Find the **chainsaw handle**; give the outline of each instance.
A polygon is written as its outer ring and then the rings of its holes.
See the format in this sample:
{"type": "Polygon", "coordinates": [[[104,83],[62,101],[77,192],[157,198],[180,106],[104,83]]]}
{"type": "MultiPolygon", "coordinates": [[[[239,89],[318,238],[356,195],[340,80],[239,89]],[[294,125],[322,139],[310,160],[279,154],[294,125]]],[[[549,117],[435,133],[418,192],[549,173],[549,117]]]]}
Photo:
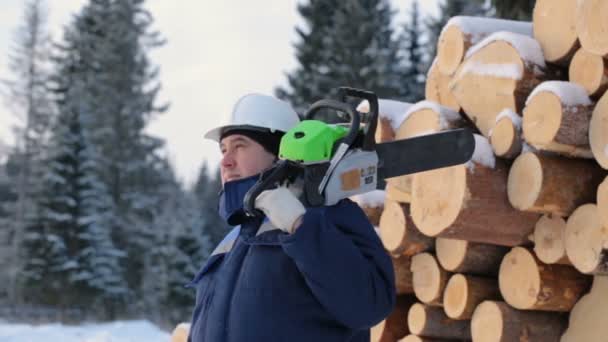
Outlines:
{"type": "Polygon", "coordinates": [[[367,120],[367,124],[364,130],[364,136],[362,149],[368,151],[374,151],[376,143],[375,140],[375,135],[379,113],[379,107],[378,98],[376,94],[370,91],[348,87],[340,87],[338,90],[338,97],[342,102],[346,102],[346,97],[352,97],[367,100],[369,104],[369,119],[367,120]]]}
{"type": "Polygon", "coordinates": [[[262,174],[254,186],[245,194],[243,202],[243,208],[247,216],[260,218],[265,214],[255,207],[255,201],[260,194],[265,190],[269,190],[275,187],[290,176],[289,169],[289,161],[285,160],[279,160],[274,168],[262,174]]]}
{"type": "Polygon", "coordinates": [[[332,109],[348,114],[350,118],[350,128],[348,133],[342,142],[351,147],[357,137],[360,124],[360,116],[358,112],[351,106],[346,103],[334,100],[328,99],[325,99],[314,102],[304,116],[304,120],[311,120],[318,111],[322,109],[332,109]]]}

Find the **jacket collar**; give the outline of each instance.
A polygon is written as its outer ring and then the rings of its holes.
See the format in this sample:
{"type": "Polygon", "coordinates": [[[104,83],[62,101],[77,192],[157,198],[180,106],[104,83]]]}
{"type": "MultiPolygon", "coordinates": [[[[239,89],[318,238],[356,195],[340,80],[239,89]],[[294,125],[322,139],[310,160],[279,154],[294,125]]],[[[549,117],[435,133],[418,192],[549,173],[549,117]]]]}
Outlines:
{"type": "Polygon", "coordinates": [[[260,174],[228,182],[225,183],[219,199],[219,214],[230,226],[235,226],[243,221],[245,215],[243,205],[244,198],[247,192],[253,187],[260,177],[260,174]]]}

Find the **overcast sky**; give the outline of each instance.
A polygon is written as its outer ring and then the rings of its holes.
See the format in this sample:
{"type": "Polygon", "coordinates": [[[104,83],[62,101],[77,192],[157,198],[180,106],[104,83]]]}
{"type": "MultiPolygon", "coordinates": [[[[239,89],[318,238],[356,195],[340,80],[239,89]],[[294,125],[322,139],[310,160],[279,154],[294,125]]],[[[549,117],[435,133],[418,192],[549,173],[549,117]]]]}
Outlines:
{"type": "MultiPolygon", "coordinates": [[[[240,96],[253,91],[272,95],[275,86],[285,83],[285,73],[296,68],[293,45],[296,40],[294,26],[302,24],[296,9],[297,0],[275,0],[253,1],[147,0],[147,7],[155,17],[155,27],[169,41],[166,45],[150,53],[151,57],[161,68],[161,80],[163,89],[160,95],[160,102],[170,101],[170,110],[158,118],[149,127],[149,131],[165,139],[170,159],[182,181],[186,184],[193,182],[204,159],[213,167],[217,166],[221,155],[215,142],[203,140],[202,135],[209,129],[222,124],[227,120],[233,104],[240,96]]],[[[22,22],[23,0],[2,0],[2,10],[0,14],[0,80],[11,76],[7,61],[15,29],[22,22]]],[[[60,39],[62,28],[86,1],[82,0],[46,0],[49,13],[49,28],[54,39],[60,39]]],[[[9,110],[5,101],[0,101],[0,139],[7,143],[12,143],[10,127],[15,124],[14,116],[9,110]]],[[[403,22],[412,0],[392,1],[394,9],[399,10],[395,23],[403,22]]],[[[424,14],[437,15],[436,0],[418,1],[424,14]]]]}

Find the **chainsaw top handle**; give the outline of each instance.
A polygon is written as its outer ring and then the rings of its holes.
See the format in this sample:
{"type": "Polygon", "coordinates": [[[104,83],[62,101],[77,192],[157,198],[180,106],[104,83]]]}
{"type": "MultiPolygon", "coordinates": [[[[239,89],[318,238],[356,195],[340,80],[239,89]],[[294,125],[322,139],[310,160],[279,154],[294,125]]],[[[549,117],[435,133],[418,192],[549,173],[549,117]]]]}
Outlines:
{"type": "Polygon", "coordinates": [[[371,151],[375,150],[375,135],[379,113],[379,107],[378,98],[376,94],[370,91],[348,87],[340,87],[338,90],[338,98],[345,103],[347,97],[349,97],[367,100],[369,105],[369,110],[367,124],[364,130],[364,137],[362,149],[366,151],[371,151]]]}
{"type": "Polygon", "coordinates": [[[328,99],[325,99],[314,102],[304,116],[304,120],[312,120],[317,113],[322,109],[332,109],[344,113],[348,114],[350,118],[350,127],[347,135],[343,138],[342,142],[351,147],[357,137],[360,125],[360,116],[358,112],[351,106],[346,103],[334,100],[328,99]]]}

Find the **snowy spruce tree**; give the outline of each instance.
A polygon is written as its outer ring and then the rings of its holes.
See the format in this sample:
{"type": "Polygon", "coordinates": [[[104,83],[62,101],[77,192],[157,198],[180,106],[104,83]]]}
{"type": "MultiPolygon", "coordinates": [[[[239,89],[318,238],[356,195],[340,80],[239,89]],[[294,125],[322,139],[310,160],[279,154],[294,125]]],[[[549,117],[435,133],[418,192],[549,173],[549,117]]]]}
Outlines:
{"type": "Polygon", "coordinates": [[[391,22],[394,13],[388,1],[378,0],[329,1],[323,0],[300,5],[298,9],[308,27],[296,29],[301,40],[296,46],[296,57],[300,65],[288,76],[288,87],[277,89],[277,95],[289,101],[302,114],[314,101],[336,95],[335,89],[340,86],[349,86],[374,91],[379,97],[400,99],[401,88],[400,67],[398,53],[399,47],[395,38],[391,22]]]}
{"type": "Polygon", "coordinates": [[[211,244],[215,246],[220,243],[223,238],[227,235],[231,228],[220,216],[218,212],[219,194],[222,186],[219,171],[218,169],[214,172],[209,171],[208,165],[204,163],[199,171],[198,177],[192,190],[195,199],[196,199],[198,207],[204,220],[203,232],[210,237],[211,244]]]}
{"type": "Polygon", "coordinates": [[[535,0],[492,0],[491,2],[493,7],[495,11],[495,16],[499,18],[518,20],[530,21],[532,18],[532,14],[535,4],[535,0]]]}
{"type": "Polygon", "coordinates": [[[418,1],[414,0],[408,14],[408,20],[402,27],[401,37],[399,41],[402,46],[401,49],[403,67],[401,71],[402,75],[401,87],[397,88],[401,91],[401,98],[407,102],[414,103],[424,99],[425,93],[425,74],[427,62],[425,60],[424,50],[421,41],[424,31],[420,19],[420,14],[418,1]]]}

